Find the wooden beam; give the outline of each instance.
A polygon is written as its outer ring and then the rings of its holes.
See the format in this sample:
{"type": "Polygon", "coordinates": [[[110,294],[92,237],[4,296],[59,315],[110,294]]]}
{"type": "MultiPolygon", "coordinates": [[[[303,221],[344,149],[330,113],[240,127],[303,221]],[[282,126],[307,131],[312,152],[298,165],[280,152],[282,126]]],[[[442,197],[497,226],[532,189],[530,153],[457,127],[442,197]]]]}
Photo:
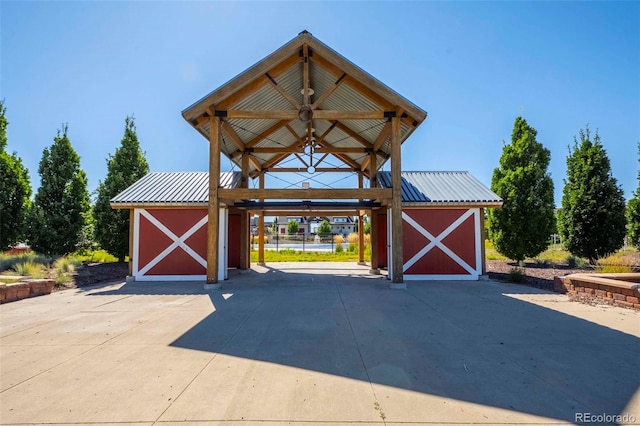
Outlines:
{"type": "Polygon", "coordinates": [[[206,283],[215,285],[218,281],[219,232],[219,186],[220,164],[220,118],[213,116],[210,117],[209,154],[209,192],[208,209],[207,238],[207,272],[206,283]]]}
{"type": "Polygon", "coordinates": [[[281,62],[277,64],[258,77],[241,88],[222,95],[226,95],[226,98],[220,100],[216,105],[223,109],[230,107],[239,102],[269,83],[266,74],[268,74],[274,78],[276,78],[300,61],[299,56],[296,51],[296,53],[287,57],[281,62]]]}
{"type": "Polygon", "coordinates": [[[403,254],[402,215],[401,162],[401,138],[400,134],[401,130],[399,117],[393,117],[391,120],[392,125],[391,134],[391,172],[392,194],[391,216],[392,236],[392,251],[391,255],[392,259],[391,266],[393,269],[392,283],[397,284],[403,283],[403,269],[404,259],[403,254]]]}
{"type": "Polygon", "coordinates": [[[364,119],[368,120],[385,119],[385,111],[381,110],[362,110],[358,111],[354,110],[325,110],[317,109],[313,111],[313,119],[336,120],[353,120],[364,119]]]}
{"type": "Polygon", "coordinates": [[[338,122],[336,125],[337,128],[345,133],[361,144],[366,147],[371,148],[373,147],[373,144],[366,139],[361,135],[351,129],[347,126],[342,123],[338,122]]]}
{"type": "Polygon", "coordinates": [[[323,156],[319,158],[314,165],[314,167],[316,167],[320,165],[326,158],[326,157],[330,154],[326,153],[322,155],[323,156]]]}
{"type": "Polygon", "coordinates": [[[253,165],[258,173],[261,169],[262,171],[262,166],[257,159],[257,158],[252,155],[248,155],[248,159],[253,165]]]}
{"type": "Polygon", "coordinates": [[[221,125],[223,131],[232,141],[239,151],[244,151],[245,149],[244,141],[243,141],[231,126],[228,122],[222,122],[221,125]]]}
{"type": "Polygon", "coordinates": [[[367,168],[369,163],[370,163],[371,159],[371,155],[368,155],[363,161],[361,165],[360,166],[360,170],[364,172],[367,168]]]}
{"type": "Polygon", "coordinates": [[[294,144],[290,146],[272,147],[263,147],[249,148],[248,151],[255,154],[270,154],[293,153],[299,153],[303,152],[302,148],[298,144],[294,144]]]}
{"type": "MultiPolygon", "coordinates": [[[[264,213],[259,215],[258,235],[259,239],[258,248],[258,265],[265,266],[264,257],[264,213]]],[[[264,191],[265,178],[265,174],[260,172],[259,179],[259,189],[264,191]]],[[[263,199],[259,200],[263,202],[263,199]]]]}
{"type": "Polygon", "coordinates": [[[332,56],[325,47],[313,45],[311,46],[314,51],[313,62],[317,64],[337,78],[346,72],[343,82],[350,86],[364,96],[386,110],[394,109],[396,105],[410,109],[407,115],[413,118],[420,122],[426,118],[426,114],[422,111],[410,105],[406,99],[396,93],[392,92],[363,71],[356,69],[344,59],[335,57],[331,62],[325,56],[332,56]],[[386,93],[384,97],[380,92],[386,93]]]}
{"type": "Polygon", "coordinates": [[[322,144],[324,140],[333,129],[335,129],[336,125],[337,125],[337,121],[333,121],[330,126],[322,135],[321,134],[319,138],[316,138],[316,144],[322,144]]]}
{"type": "Polygon", "coordinates": [[[292,154],[286,153],[284,154],[277,155],[266,161],[265,162],[262,166],[262,170],[266,170],[274,166],[292,154]]]}
{"type": "Polygon", "coordinates": [[[313,188],[307,189],[277,189],[219,188],[217,192],[220,198],[232,200],[253,200],[251,199],[282,200],[306,200],[323,199],[327,200],[336,199],[362,199],[371,200],[392,199],[392,190],[387,188],[359,189],[340,188],[324,189],[313,188]]]}
{"type": "Polygon", "coordinates": [[[313,110],[319,108],[326,99],[341,85],[346,74],[343,73],[342,76],[337,79],[333,86],[331,86],[324,91],[318,98],[317,97],[315,101],[311,106],[313,110]]]}
{"type": "Polygon", "coordinates": [[[377,158],[376,153],[375,151],[371,151],[369,155],[369,160],[368,164],[369,172],[370,179],[376,178],[375,177],[377,173],[377,158]]]}
{"type": "Polygon", "coordinates": [[[297,153],[294,153],[294,154],[302,164],[304,164],[306,167],[307,169],[310,165],[297,153]]]}
{"type": "MultiPolygon", "coordinates": [[[[298,110],[236,110],[232,109],[226,110],[217,109],[215,114],[228,119],[275,119],[291,121],[298,118],[298,110]]],[[[313,111],[313,119],[334,120],[355,120],[362,119],[366,120],[383,119],[387,118],[385,111],[367,110],[354,111],[348,110],[318,110],[313,111]]]]}
{"type": "Polygon", "coordinates": [[[298,110],[227,110],[225,111],[217,110],[216,113],[223,116],[228,119],[274,119],[290,121],[298,118],[298,110]]]}
{"type": "Polygon", "coordinates": [[[245,144],[245,149],[253,147],[272,134],[287,124],[291,120],[281,120],[270,127],[264,131],[260,134],[256,136],[245,144]]]}
{"type": "MultiPolygon", "coordinates": [[[[363,219],[364,217],[361,210],[358,214],[358,242],[359,264],[364,265],[364,226],[363,219]]],[[[363,177],[362,173],[358,173],[358,188],[363,190],[363,177]]]]}
{"type": "MultiPolygon", "coordinates": [[[[249,242],[249,219],[248,212],[242,211],[240,214],[240,262],[239,269],[248,269],[249,265],[249,251],[250,247],[249,242]]],[[[249,164],[249,155],[246,151],[242,156],[241,179],[239,187],[242,188],[248,188],[249,164]]]]}
{"type": "Polygon", "coordinates": [[[285,126],[290,133],[299,141],[303,140],[301,139],[303,138],[299,135],[297,133],[289,124],[286,124],[285,126]]]}
{"type": "Polygon", "coordinates": [[[391,123],[389,120],[384,126],[381,130],[378,136],[373,144],[373,150],[378,151],[387,138],[391,132],[391,123]]]}
{"type": "Polygon", "coordinates": [[[303,59],[302,57],[303,63],[303,105],[310,105],[310,97],[309,90],[310,86],[309,65],[309,51],[308,46],[305,42],[303,45],[303,59]]]}
{"type": "Polygon", "coordinates": [[[297,208],[288,210],[280,209],[258,208],[250,208],[249,211],[255,214],[263,214],[267,216],[331,216],[350,215],[354,216],[358,214],[358,211],[353,209],[337,210],[326,210],[310,208],[312,209],[303,209],[299,207],[297,208]]]}
{"type": "Polygon", "coordinates": [[[369,149],[362,147],[334,147],[328,144],[320,148],[316,148],[313,153],[327,153],[331,154],[336,153],[367,153],[369,149]]]}
{"type": "Polygon", "coordinates": [[[273,77],[266,73],[265,75],[268,81],[274,89],[276,89],[280,95],[292,105],[296,110],[300,109],[300,104],[287,92],[281,87],[273,77]]]}
{"type": "MultiPolygon", "coordinates": [[[[307,167],[276,167],[267,169],[268,172],[274,172],[297,173],[307,173],[307,167]]],[[[359,170],[355,168],[335,167],[331,167],[319,168],[315,167],[315,173],[338,172],[354,172],[359,170]]]]}

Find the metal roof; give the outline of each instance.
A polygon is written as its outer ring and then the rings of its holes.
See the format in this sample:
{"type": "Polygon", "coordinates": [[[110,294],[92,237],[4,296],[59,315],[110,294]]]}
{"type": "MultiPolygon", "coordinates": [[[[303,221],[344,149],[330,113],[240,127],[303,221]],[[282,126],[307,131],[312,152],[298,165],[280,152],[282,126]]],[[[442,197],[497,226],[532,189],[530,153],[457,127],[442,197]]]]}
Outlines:
{"type": "MultiPolygon", "coordinates": [[[[209,172],[151,172],[114,197],[110,201],[112,207],[139,207],[144,205],[157,206],[206,206],[208,202],[209,172]]],[[[241,180],[241,172],[220,172],[220,187],[227,188],[236,188],[241,180]]]]}
{"type": "MultiPolygon", "coordinates": [[[[502,205],[502,199],[469,173],[465,171],[415,171],[401,173],[402,181],[402,201],[404,205],[473,205],[496,206],[502,205]]],[[[391,172],[382,171],[377,174],[380,185],[385,188],[391,188],[391,172]]]]}
{"type": "MultiPolygon", "coordinates": [[[[348,167],[368,175],[369,151],[378,151],[375,169],[381,168],[391,153],[390,132],[378,142],[379,137],[389,123],[391,114],[401,113],[400,143],[404,142],[426,117],[426,112],[400,95],[305,31],[298,36],[183,111],[182,116],[208,140],[210,131],[210,114],[220,116],[225,124],[222,128],[221,151],[241,168],[241,151],[247,151],[251,157],[248,170],[254,177],[258,172],[272,170],[284,160],[296,154],[302,156],[305,146],[328,150],[334,147],[342,149],[334,155],[348,167]],[[335,119],[310,118],[310,129],[296,115],[305,102],[303,95],[305,86],[312,90],[307,105],[315,111],[377,113],[375,118],[347,119],[348,115],[335,119]],[[261,118],[235,118],[225,115],[233,111],[263,113],[261,118]],[[267,113],[295,112],[295,118],[270,117],[267,113]],[[323,134],[324,140],[318,141],[323,134]]],[[[328,167],[316,161],[321,155],[307,157],[314,167],[328,167]]]]}

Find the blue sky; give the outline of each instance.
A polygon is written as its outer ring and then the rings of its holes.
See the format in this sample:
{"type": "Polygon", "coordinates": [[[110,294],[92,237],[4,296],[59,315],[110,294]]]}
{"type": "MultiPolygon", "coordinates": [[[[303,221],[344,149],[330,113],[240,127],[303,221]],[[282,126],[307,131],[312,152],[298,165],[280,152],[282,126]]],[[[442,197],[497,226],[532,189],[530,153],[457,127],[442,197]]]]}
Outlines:
{"type": "MultiPolygon", "coordinates": [[[[207,143],[180,115],[182,110],[296,36],[304,28],[314,36],[428,112],[428,118],[403,145],[402,170],[468,170],[488,186],[505,142],[510,140],[514,119],[521,114],[538,132],[538,140],[552,151],[550,171],[554,180],[556,203],[560,203],[569,144],[584,125],[598,130],[611,161],[613,173],[629,198],[637,186],[638,157],[636,145],[640,140],[640,2],[169,2],[0,2],[1,32],[0,97],[7,107],[9,151],[16,151],[30,171],[34,190],[39,186],[38,165],[44,148],[50,145],[62,123],[68,123],[70,139],[88,176],[91,192],[106,175],[106,159],[120,144],[126,115],[135,114],[139,140],[153,171],[207,171],[207,143]]],[[[231,166],[226,158],[221,164],[227,169],[231,166]]]]}

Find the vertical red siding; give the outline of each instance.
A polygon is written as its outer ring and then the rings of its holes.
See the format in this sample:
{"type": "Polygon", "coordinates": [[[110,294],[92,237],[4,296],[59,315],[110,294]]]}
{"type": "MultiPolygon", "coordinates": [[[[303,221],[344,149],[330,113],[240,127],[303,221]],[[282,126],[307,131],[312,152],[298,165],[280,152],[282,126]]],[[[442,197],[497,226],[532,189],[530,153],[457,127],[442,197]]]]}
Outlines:
{"type": "Polygon", "coordinates": [[[387,226],[387,215],[386,211],[383,213],[379,213],[377,225],[378,225],[378,263],[380,268],[388,267],[387,248],[388,243],[387,226]]]}
{"type": "Polygon", "coordinates": [[[241,218],[240,214],[230,213],[228,217],[228,242],[227,246],[228,254],[228,267],[233,267],[237,268],[240,267],[240,256],[241,222],[241,218]]]}

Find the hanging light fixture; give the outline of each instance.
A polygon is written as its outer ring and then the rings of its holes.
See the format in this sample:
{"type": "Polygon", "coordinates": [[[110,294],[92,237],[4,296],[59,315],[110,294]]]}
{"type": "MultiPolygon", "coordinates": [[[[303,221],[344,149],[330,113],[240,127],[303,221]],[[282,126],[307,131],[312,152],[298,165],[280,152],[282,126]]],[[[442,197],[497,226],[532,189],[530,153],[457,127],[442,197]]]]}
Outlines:
{"type": "Polygon", "coordinates": [[[313,115],[313,111],[309,105],[303,105],[299,110],[298,115],[299,119],[303,122],[306,123],[310,121],[312,119],[313,115]]]}

